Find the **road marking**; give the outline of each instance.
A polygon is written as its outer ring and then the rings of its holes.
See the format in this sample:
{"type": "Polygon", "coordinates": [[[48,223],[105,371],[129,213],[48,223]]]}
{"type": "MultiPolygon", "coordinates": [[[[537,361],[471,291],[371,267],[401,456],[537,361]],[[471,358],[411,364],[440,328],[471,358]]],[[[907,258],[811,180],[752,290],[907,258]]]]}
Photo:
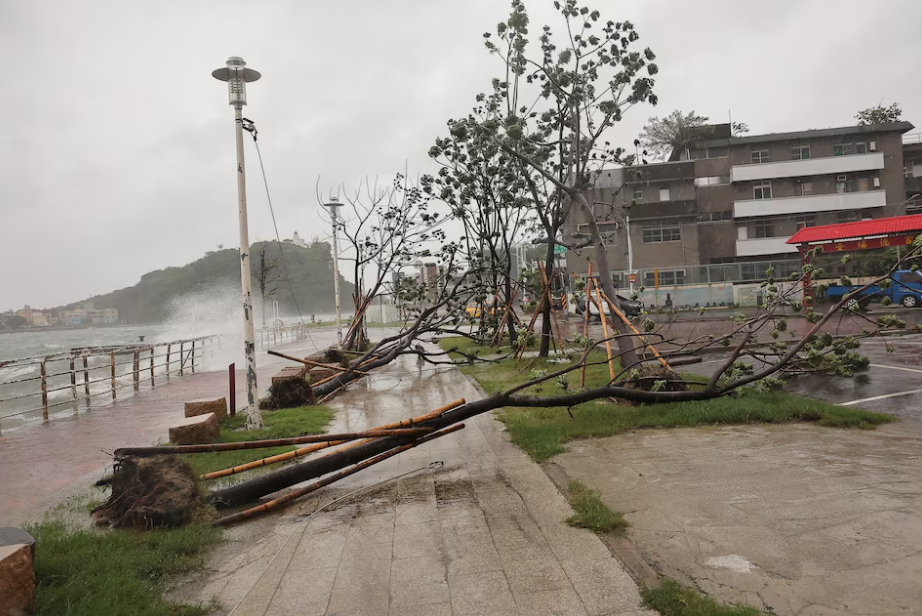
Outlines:
{"type": "Polygon", "coordinates": [[[922,370],[918,369],[905,367],[876,364],[870,363],[872,364],[867,364],[871,367],[890,369],[905,371],[913,372],[922,374],[922,370]]]}
{"type": "Polygon", "coordinates": [[[849,401],[848,402],[840,403],[841,406],[849,406],[896,397],[922,393],[922,389],[916,389],[914,390],[904,391],[867,398],[849,401]]]}

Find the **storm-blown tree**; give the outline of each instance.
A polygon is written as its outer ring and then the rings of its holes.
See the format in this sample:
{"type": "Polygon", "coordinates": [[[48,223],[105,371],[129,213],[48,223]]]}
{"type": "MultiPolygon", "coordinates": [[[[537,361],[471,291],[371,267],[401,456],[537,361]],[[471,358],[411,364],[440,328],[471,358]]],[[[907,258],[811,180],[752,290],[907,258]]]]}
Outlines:
{"type": "Polygon", "coordinates": [[[343,217],[341,232],[346,246],[340,258],[352,262],[355,287],[353,298],[355,313],[343,344],[349,350],[362,346],[367,340],[364,326],[367,311],[375,298],[395,294],[394,284],[400,268],[422,258],[431,257],[446,238],[441,226],[444,216],[433,207],[429,196],[416,186],[408,186],[403,175],[398,174],[391,185],[383,187],[366,180],[350,191],[341,190],[351,212],[343,217]]]}
{"type": "MultiPolygon", "coordinates": [[[[562,18],[564,35],[557,37],[550,26],[544,25],[535,50],[529,38],[529,17],[521,0],[514,0],[508,20],[497,25],[496,37],[485,33],[487,49],[501,59],[505,68],[504,76],[493,80],[491,93],[479,96],[485,119],[476,126],[477,138],[491,140],[519,164],[509,167],[525,179],[535,203],[536,213],[547,233],[546,267],[553,272],[553,250],[561,226],[574,206],[583,212],[591,235],[602,287],[607,295],[617,301],[608,263],[607,251],[594,218],[593,207],[584,195],[592,186],[594,174],[605,165],[631,164],[634,157],[611,145],[604,137],[630,107],[643,102],[656,103],[653,76],[658,72],[651,49],[633,50],[639,36],[631,22],[601,21],[600,13],[577,5],[575,0],[554,3],[562,18]]],[[[618,338],[623,355],[636,361],[632,341],[626,336],[618,338]]],[[[543,318],[545,330],[550,328],[547,317],[543,318]]]]}
{"type": "Polygon", "coordinates": [[[449,137],[438,139],[428,154],[442,167],[436,175],[423,177],[424,190],[442,200],[450,207],[452,218],[462,223],[464,231],[462,242],[473,277],[481,286],[478,298],[481,305],[480,333],[485,339],[501,326],[499,320],[505,317],[510,343],[516,345],[517,336],[514,311],[510,307],[519,291],[516,287],[518,272],[513,271],[514,246],[523,239],[533,207],[528,186],[521,175],[509,167],[522,164],[506,153],[493,141],[476,138],[476,125],[484,120],[481,106],[465,119],[449,121],[449,137]]]}
{"type": "Polygon", "coordinates": [[[855,116],[859,125],[869,125],[901,122],[902,111],[898,103],[895,102],[888,107],[885,107],[881,104],[858,112],[855,116]]]}
{"type": "MultiPolygon", "coordinates": [[[[652,116],[644,127],[639,140],[645,154],[654,160],[667,160],[674,156],[676,152],[685,152],[687,157],[688,151],[697,143],[710,137],[708,122],[708,117],[698,115],[693,111],[683,114],[679,109],[662,118],[652,116]]],[[[749,131],[747,124],[741,123],[731,123],[731,135],[735,136],[749,131]]]]}

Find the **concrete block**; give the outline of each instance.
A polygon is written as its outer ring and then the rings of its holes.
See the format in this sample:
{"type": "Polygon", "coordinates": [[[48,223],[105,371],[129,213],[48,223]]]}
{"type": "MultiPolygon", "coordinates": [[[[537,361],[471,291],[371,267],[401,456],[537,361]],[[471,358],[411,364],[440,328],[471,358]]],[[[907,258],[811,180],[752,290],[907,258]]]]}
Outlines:
{"type": "Polygon", "coordinates": [[[217,438],[219,434],[219,426],[217,418],[214,413],[209,413],[205,414],[186,418],[169,428],[169,440],[173,443],[181,445],[190,444],[205,444],[214,442],[217,438]]]}
{"type": "Polygon", "coordinates": [[[218,421],[222,421],[227,416],[227,403],[225,397],[214,399],[202,399],[187,401],[184,406],[184,414],[186,418],[212,413],[217,417],[218,421]]]}
{"type": "Polygon", "coordinates": [[[271,380],[272,385],[276,384],[280,381],[291,379],[304,379],[307,372],[307,366],[297,367],[293,366],[284,368],[273,376],[271,380]]]}
{"type": "Polygon", "coordinates": [[[35,604],[35,579],[31,545],[23,543],[8,545],[0,547],[0,616],[26,616],[33,612],[35,604]]]}

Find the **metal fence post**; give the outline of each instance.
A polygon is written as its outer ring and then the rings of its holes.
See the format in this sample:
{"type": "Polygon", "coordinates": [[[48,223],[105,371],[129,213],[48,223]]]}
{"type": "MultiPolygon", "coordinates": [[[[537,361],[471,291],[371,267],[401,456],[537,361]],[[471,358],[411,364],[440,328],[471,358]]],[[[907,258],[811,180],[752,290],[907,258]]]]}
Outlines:
{"type": "Polygon", "coordinates": [[[43,409],[43,420],[48,420],[48,402],[46,362],[43,360],[40,367],[41,381],[41,389],[43,409]]]}
{"type": "Polygon", "coordinates": [[[235,363],[229,364],[229,395],[228,399],[229,403],[229,412],[230,416],[236,416],[236,399],[235,368],[235,363]]]}
{"type": "Polygon", "coordinates": [[[72,406],[74,414],[77,414],[78,410],[77,394],[76,379],[75,360],[71,357],[70,364],[70,376],[71,384],[72,406]]]}
{"type": "Polygon", "coordinates": [[[140,353],[136,349],[133,354],[133,366],[132,370],[133,378],[133,388],[134,392],[139,392],[139,359],[140,353]]]}
{"type": "Polygon", "coordinates": [[[150,348],[150,379],[151,387],[155,387],[155,353],[154,348],[152,345],[150,348]]]}
{"type": "Polygon", "coordinates": [[[111,378],[111,396],[113,401],[117,400],[116,399],[116,374],[115,357],[115,353],[113,350],[110,354],[111,378]]]}
{"type": "Polygon", "coordinates": [[[168,382],[170,379],[170,364],[171,344],[167,344],[166,360],[165,364],[166,372],[166,378],[168,382]]]}
{"type": "Polygon", "coordinates": [[[91,396],[89,378],[88,362],[88,358],[85,354],[82,359],[83,365],[83,376],[84,384],[85,402],[87,410],[90,406],[90,400],[91,396]]]}
{"type": "Polygon", "coordinates": [[[181,363],[180,364],[179,375],[182,376],[184,375],[184,367],[185,361],[184,346],[184,342],[180,342],[180,359],[181,363]]]}
{"type": "Polygon", "coordinates": [[[191,370],[194,375],[195,372],[195,343],[196,343],[195,339],[192,340],[191,359],[191,370]]]}

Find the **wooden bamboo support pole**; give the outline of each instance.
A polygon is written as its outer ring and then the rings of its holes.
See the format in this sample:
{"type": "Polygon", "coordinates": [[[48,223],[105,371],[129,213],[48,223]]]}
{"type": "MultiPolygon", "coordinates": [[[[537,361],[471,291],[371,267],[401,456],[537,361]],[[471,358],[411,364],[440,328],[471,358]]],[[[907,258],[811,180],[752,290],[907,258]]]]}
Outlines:
{"type": "Polygon", "coordinates": [[[592,278],[591,280],[592,287],[596,290],[597,300],[594,300],[599,310],[602,327],[606,348],[611,379],[614,380],[615,376],[612,355],[612,351],[607,326],[607,318],[604,312],[601,297],[601,292],[598,286],[592,278]]]}
{"type": "Polygon", "coordinates": [[[490,346],[496,346],[502,339],[502,333],[509,315],[509,311],[511,310],[519,289],[516,287],[513,292],[510,301],[507,305],[500,322],[493,340],[490,346]]]}
{"type": "MultiPolygon", "coordinates": [[[[313,388],[322,385],[335,379],[340,377],[342,375],[336,374],[338,375],[332,375],[318,382],[310,385],[313,388]]],[[[360,368],[375,360],[379,358],[379,356],[372,356],[367,360],[361,363],[358,367],[360,368]]],[[[351,370],[361,376],[367,375],[369,373],[356,370],[351,370]]],[[[325,399],[329,397],[329,395],[324,398],[325,399]]]]}
{"type": "Polygon", "coordinates": [[[630,321],[616,305],[603,292],[602,296],[608,304],[613,312],[618,315],[621,320],[636,334],[645,346],[664,367],[668,369],[671,369],[667,362],[645,338],[641,333],[630,321]]]}
{"type": "MultiPolygon", "coordinates": [[[[584,336],[588,339],[589,331],[589,323],[590,319],[589,302],[588,298],[591,286],[590,288],[589,282],[592,278],[593,265],[591,260],[588,265],[587,285],[586,286],[587,300],[584,307],[584,336]]],[[[581,374],[581,382],[580,384],[581,388],[585,388],[586,364],[585,359],[582,363],[581,374]]]]}
{"type": "Polygon", "coordinates": [[[550,282],[543,263],[539,263],[539,269],[546,292],[547,296],[546,300],[550,303],[551,307],[550,312],[552,318],[552,322],[556,331],[560,353],[563,354],[564,350],[564,344],[560,329],[559,322],[553,307],[552,295],[550,286],[550,282]]]}
{"type": "MultiPolygon", "coordinates": [[[[202,475],[202,479],[214,479],[234,474],[307,455],[324,449],[348,442],[332,440],[315,444],[293,451],[255,461],[235,467],[212,472],[202,475]]],[[[421,416],[373,428],[369,431],[393,430],[413,427],[420,423],[439,416],[447,411],[459,407],[467,402],[462,398],[421,416]]],[[[369,438],[352,442],[351,447],[368,442],[369,438]]]]}
{"type": "Polygon", "coordinates": [[[129,456],[142,457],[169,454],[186,454],[216,452],[298,445],[298,444],[326,442],[335,440],[344,442],[361,439],[397,436],[423,436],[433,430],[425,428],[414,428],[412,429],[384,430],[375,430],[351,433],[314,435],[285,438],[223,443],[152,447],[119,448],[115,450],[114,457],[119,458],[129,456]]]}
{"type": "Polygon", "coordinates": [[[430,434],[414,441],[362,461],[349,468],[340,471],[304,487],[291,491],[279,498],[256,507],[221,518],[213,522],[213,526],[224,526],[255,517],[279,508],[301,497],[390,458],[411,448],[465,428],[465,424],[460,423],[430,434]]]}
{"type": "Polygon", "coordinates": [[[341,372],[347,372],[365,375],[367,373],[349,368],[340,366],[327,364],[306,359],[303,359],[291,356],[270,349],[266,352],[271,355],[272,355],[311,366],[327,368],[341,372]]]}

